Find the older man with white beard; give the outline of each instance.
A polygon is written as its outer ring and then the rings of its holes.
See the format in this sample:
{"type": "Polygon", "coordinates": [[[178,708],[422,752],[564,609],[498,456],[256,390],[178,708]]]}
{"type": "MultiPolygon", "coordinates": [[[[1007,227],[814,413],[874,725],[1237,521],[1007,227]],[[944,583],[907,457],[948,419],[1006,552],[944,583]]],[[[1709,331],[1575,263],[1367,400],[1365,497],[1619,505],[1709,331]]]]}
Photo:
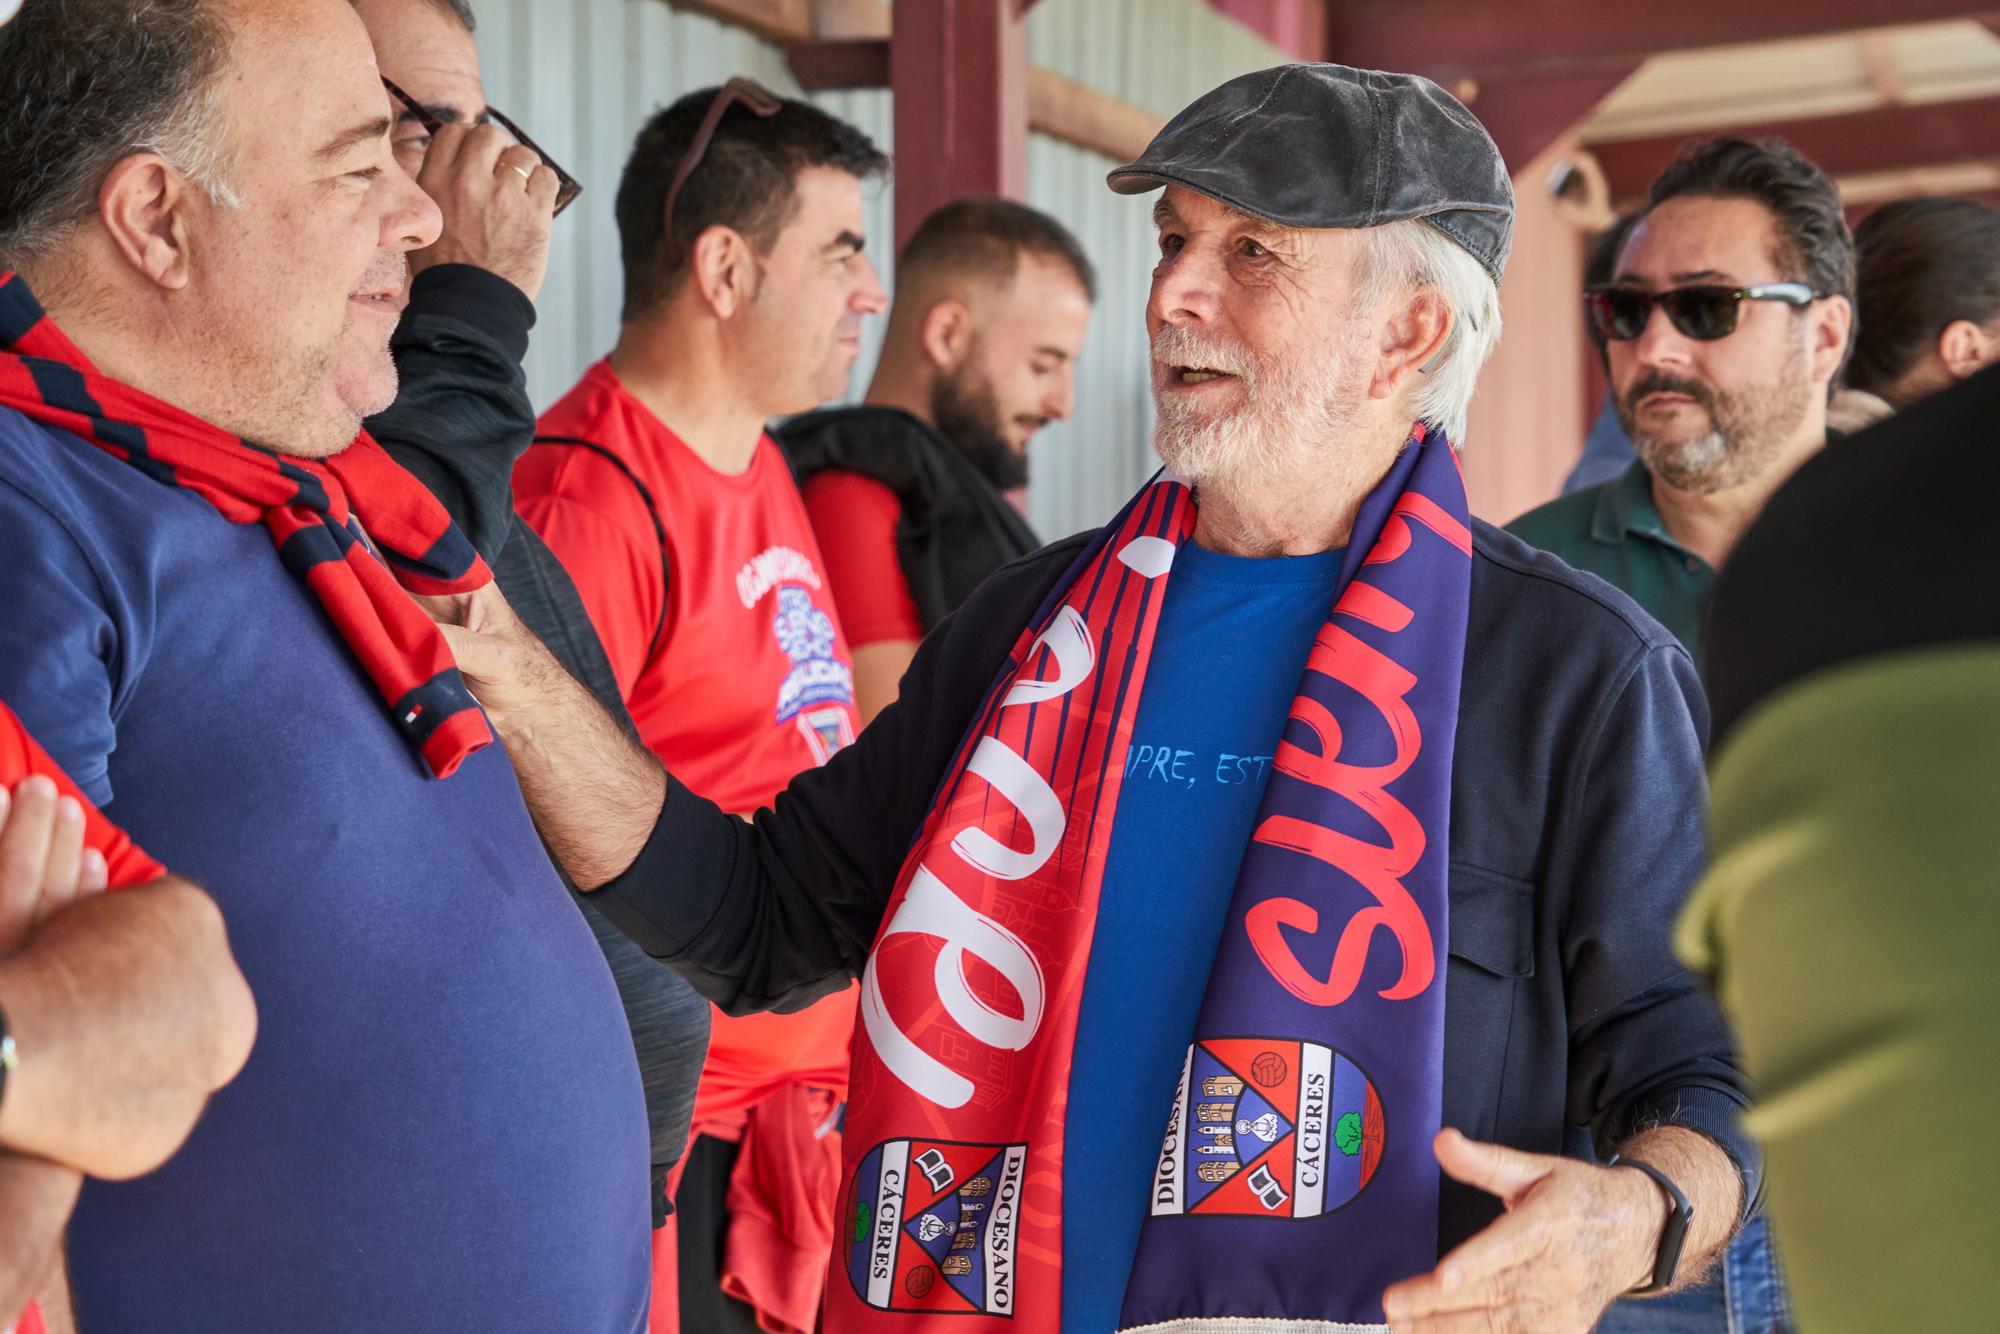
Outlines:
{"type": "Polygon", "coordinates": [[[1427,80],[1302,64],[1235,79],[1192,104],[1111,185],[1124,194],[1164,187],[1149,318],[1162,472],[1107,526],[1005,567],[923,643],[896,702],[848,749],[745,824],[669,782],[659,811],[589,811],[567,797],[646,763],[634,750],[549,751],[592,707],[490,592],[438,605],[462,664],[509,744],[542,824],[629,819],[651,835],[632,867],[596,889],[603,912],[729,1010],[794,1006],[858,976],[862,985],[828,1330],[1228,1330],[1255,1319],[1299,1331],[1585,1331],[1617,1295],[1684,1284],[1718,1252],[1757,1193],[1757,1160],[1735,1121],[1745,1096],[1719,1015],[1669,954],[1667,927],[1701,860],[1701,693],[1685,651],[1627,600],[1470,517],[1452,440],[1498,326],[1496,283],[1511,239],[1512,193],[1494,145],[1463,108],[1427,80]],[[1609,1166],[1557,1157],[1567,1124],[1588,1126],[1609,1166]]]}

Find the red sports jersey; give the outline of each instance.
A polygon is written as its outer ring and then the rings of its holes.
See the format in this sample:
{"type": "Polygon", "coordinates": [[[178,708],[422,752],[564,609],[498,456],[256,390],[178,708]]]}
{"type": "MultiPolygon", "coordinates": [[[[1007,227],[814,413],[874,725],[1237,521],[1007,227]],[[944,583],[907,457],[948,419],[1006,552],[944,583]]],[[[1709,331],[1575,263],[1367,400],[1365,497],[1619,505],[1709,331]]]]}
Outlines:
{"type": "Polygon", "coordinates": [[[5,704],[0,702],[0,786],[10,790],[27,776],[40,774],[53,779],[62,793],[74,797],[82,804],[86,817],[86,845],[99,851],[107,860],[110,888],[119,889],[145,883],[165,874],[164,868],[141,851],[124,832],[105,818],[36,742],[5,704]]]}
{"type": "MultiPolygon", "coordinates": [[[[538,443],[516,465],[514,484],[519,511],[566,566],[606,647],[617,681],[643,738],[681,783],[731,811],[746,814],[768,804],[797,772],[823,762],[853,739],[856,729],[851,658],[821,570],[821,556],[797,488],[774,441],[762,439],[747,471],[733,477],[714,470],[622,385],[608,363],[600,361],[540,420],[540,434],[576,437],[613,452],[633,476],[588,447],[538,443]],[[632,477],[649,492],[660,524],[656,527],[632,477]]],[[[694,1121],[732,1139],[748,1108],[788,1082],[844,1090],[856,997],[852,988],[796,1014],[728,1018],[715,1011],[709,1056],[697,1097],[694,1121]]]]}
{"type": "Polygon", "coordinates": [[[811,476],[802,488],[805,505],[821,547],[840,620],[854,648],[890,641],[917,641],[923,638],[921,618],[902,567],[896,536],[903,508],[893,489],[863,474],[841,469],[826,469],[811,476]]]}

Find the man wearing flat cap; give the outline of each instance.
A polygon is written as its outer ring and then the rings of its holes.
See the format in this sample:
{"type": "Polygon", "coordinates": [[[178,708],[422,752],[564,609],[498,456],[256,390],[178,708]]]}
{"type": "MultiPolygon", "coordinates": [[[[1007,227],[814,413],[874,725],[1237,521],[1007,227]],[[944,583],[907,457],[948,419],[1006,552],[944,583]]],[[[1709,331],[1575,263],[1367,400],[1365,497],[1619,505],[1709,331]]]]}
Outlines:
{"type": "Polygon", "coordinates": [[[858,976],[861,989],[828,1331],[1236,1331],[1249,1319],[1287,1331],[1585,1331],[1618,1295],[1698,1277],[1756,1195],[1757,1162],[1736,1121],[1746,1093],[1718,1013],[1671,956],[1667,930],[1702,855],[1702,696],[1688,655],[1625,597],[1470,517],[1455,449],[1477,373],[1500,332],[1496,284],[1511,240],[1511,187],[1492,142],[1464,108],[1424,79],[1301,64],[1234,79],[1185,110],[1110,184],[1123,194],[1155,190],[1160,250],[1147,311],[1162,471],[1106,527],[1007,565],[925,640],[894,704],[852,745],[745,824],[668,780],[658,810],[572,809],[608,768],[649,762],[630,749],[569,756],[545,743],[590,708],[490,592],[454,605],[446,633],[510,746],[541,821],[629,822],[644,850],[594,895],[605,915],[730,1011],[798,1007],[858,976]],[[1606,1167],[1559,1156],[1567,1126],[1588,1127],[1606,1167]]]}

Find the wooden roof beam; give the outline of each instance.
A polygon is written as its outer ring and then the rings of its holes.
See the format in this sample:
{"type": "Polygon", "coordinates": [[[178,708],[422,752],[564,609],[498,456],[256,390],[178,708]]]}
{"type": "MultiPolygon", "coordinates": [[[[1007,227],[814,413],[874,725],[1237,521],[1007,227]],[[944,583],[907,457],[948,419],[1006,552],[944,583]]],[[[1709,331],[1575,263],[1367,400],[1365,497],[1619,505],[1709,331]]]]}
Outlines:
{"type": "Polygon", "coordinates": [[[1894,172],[2000,159],[2000,96],[1899,106],[1829,116],[1752,124],[1692,134],[1589,144],[1605,172],[1613,200],[1623,202],[1638,200],[1686,141],[1726,134],[1783,139],[1838,180],[1894,172]]]}
{"type": "Polygon", "coordinates": [[[1593,0],[1513,0],[1505,5],[1483,0],[1347,0],[1329,7],[1330,58],[1357,66],[1424,73],[1443,82],[1465,76],[1486,79],[1500,75],[1569,74],[1603,70],[1668,52],[1967,18],[2000,20],[2000,3],[1990,0],[1685,0],[1670,4],[1629,5],[1593,0]]]}

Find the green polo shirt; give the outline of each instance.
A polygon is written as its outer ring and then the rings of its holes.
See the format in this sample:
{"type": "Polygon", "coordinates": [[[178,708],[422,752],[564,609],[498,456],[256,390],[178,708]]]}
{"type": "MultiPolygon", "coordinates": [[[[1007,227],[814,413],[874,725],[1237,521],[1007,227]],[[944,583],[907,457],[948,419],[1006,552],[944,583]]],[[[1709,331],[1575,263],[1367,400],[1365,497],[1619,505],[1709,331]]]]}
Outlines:
{"type": "Polygon", "coordinates": [[[1699,666],[1702,661],[1701,626],[1717,574],[1709,564],[1676,541],[1667,530],[1652,499],[1651,476],[1642,461],[1635,461],[1616,479],[1572,493],[1525,513],[1505,528],[1529,544],[1551,552],[1575,568],[1598,576],[1628,595],[1679,639],[1699,666]]]}

